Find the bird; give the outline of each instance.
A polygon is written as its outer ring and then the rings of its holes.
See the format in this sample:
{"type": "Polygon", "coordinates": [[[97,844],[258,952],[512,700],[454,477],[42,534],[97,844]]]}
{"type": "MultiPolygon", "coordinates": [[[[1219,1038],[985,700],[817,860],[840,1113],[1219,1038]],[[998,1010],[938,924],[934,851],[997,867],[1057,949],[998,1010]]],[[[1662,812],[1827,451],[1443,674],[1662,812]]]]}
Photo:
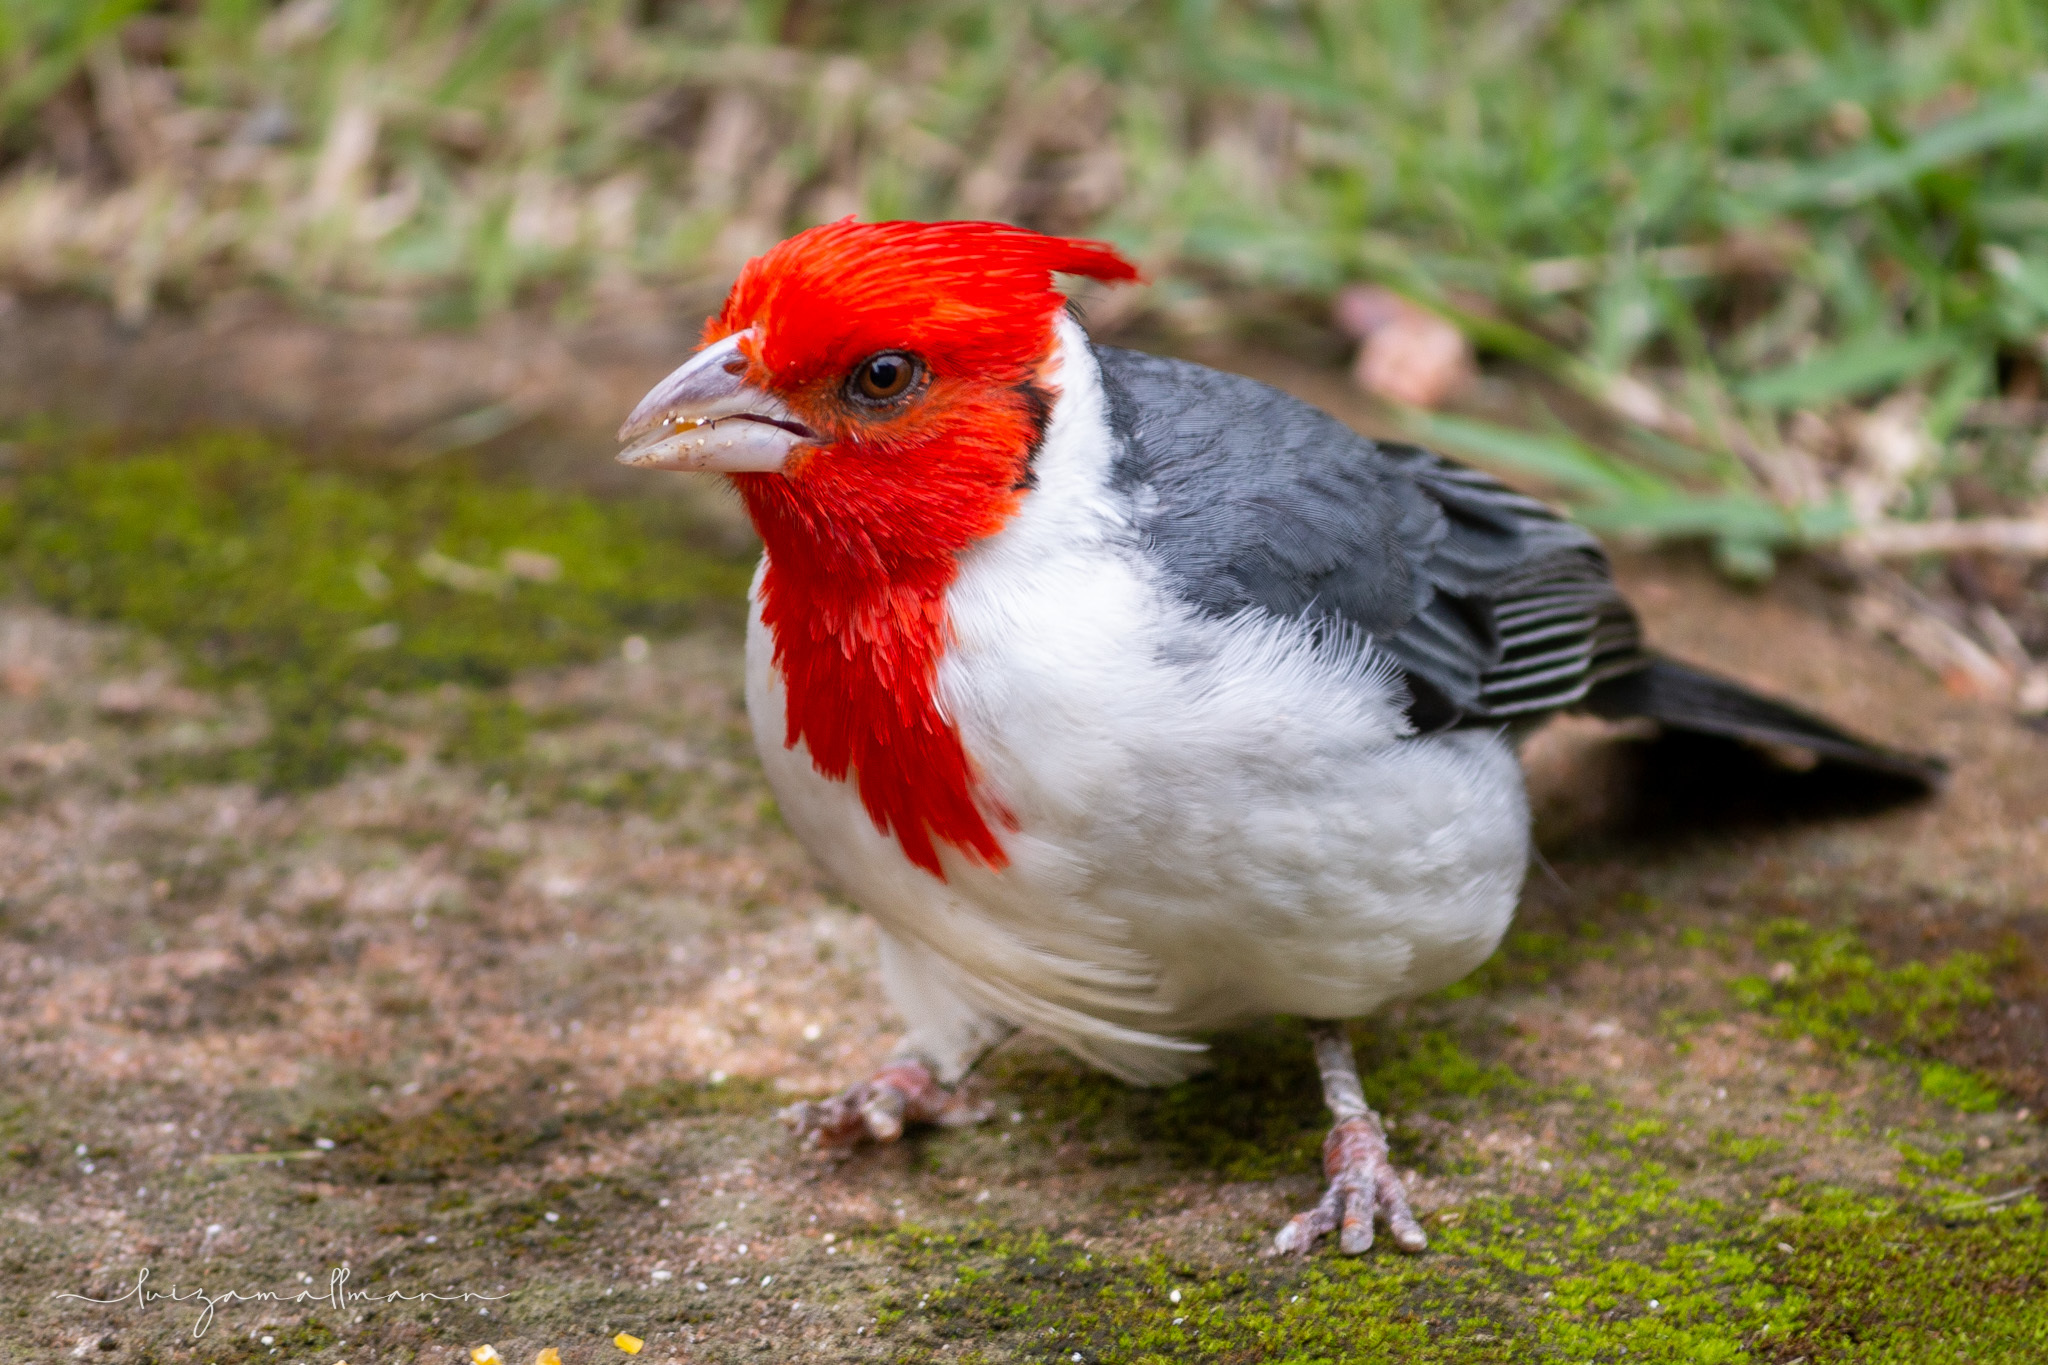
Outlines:
{"type": "Polygon", "coordinates": [[[1172,1083],[1202,1066],[1205,1036],[1277,1015],[1304,1019],[1333,1122],[1323,1148],[1324,1195],[1277,1231],[1272,1251],[1303,1254],[1333,1231],[1344,1254],[1371,1248],[1377,1225],[1405,1253],[1428,1245],[1357,1071],[1345,1022],[1458,981],[1492,954],[1513,916],[1533,847],[1518,744],[1548,716],[1571,710],[1785,747],[1927,791],[1941,781],[1941,761],[1878,745],[1809,713],[1648,649],[1597,539],[1541,502],[1423,448],[1368,439],[1319,409],[1244,376],[1091,342],[1055,277],[1132,283],[1140,271],[1111,245],[992,222],[862,222],[850,218],[802,230],[746,263],[695,351],[645,395],[618,432],[626,466],[725,475],[764,545],[749,595],[744,695],[763,771],[789,829],[879,928],[880,982],[907,1030],[876,1074],[784,1113],[805,1144],[830,1150],[898,1139],[909,1124],[969,1124],[988,1114],[962,1083],[988,1050],[1024,1029],[1135,1085],[1172,1083]]]}

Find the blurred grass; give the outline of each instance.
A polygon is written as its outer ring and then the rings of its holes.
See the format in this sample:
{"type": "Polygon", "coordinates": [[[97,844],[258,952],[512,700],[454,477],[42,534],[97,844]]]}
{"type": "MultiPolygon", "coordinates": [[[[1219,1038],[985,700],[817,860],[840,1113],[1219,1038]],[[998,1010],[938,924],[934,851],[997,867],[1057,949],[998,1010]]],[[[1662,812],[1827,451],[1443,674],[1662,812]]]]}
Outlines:
{"type": "MultiPolygon", "coordinates": [[[[1821,543],[1881,516],[2025,515],[2048,479],[2040,449],[2048,302],[2048,11],[2034,0],[1452,0],[1187,0],[815,3],[496,0],[0,0],[0,281],[98,291],[127,318],[255,283],[343,316],[458,324],[519,303],[604,312],[650,291],[714,287],[743,259],[796,227],[842,215],[995,217],[1115,238],[1150,267],[1149,308],[1183,328],[1218,326],[1235,289],[1324,296],[1350,280],[1378,280],[1450,314],[1486,349],[1533,366],[1603,408],[1637,496],[1592,496],[1610,526],[1649,535],[1713,535],[1731,567],[1765,568],[1775,546],[1821,543]],[[1908,470],[1870,475],[1858,415],[1903,394],[1889,418],[1921,439],[1908,470]],[[1646,434],[1707,461],[1676,471],[1642,449],[1646,434]]],[[[1580,482],[1600,468],[1577,442],[1556,447],[1580,482]]]]}
{"type": "MultiPolygon", "coordinates": [[[[323,785],[375,750],[350,723],[374,696],[448,683],[499,689],[521,668],[587,661],[618,648],[626,635],[673,633],[733,609],[746,590],[746,564],[690,549],[698,530],[679,507],[659,501],[609,502],[554,490],[489,483],[461,462],[443,460],[411,472],[316,468],[274,444],[250,438],[206,437],[123,457],[99,454],[70,441],[24,442],[0,494],[0,566],[19,588],[66,612],[141,628],[169,642],[195,685],[255,687],[269,712],[268,733],[253,748],[209,757],[221,771],[194,775],[288,789],[323,785]]],[[[490,756],[513,742],[504,716],[520,713],[486,696],[458,739],[490,756]]]]}

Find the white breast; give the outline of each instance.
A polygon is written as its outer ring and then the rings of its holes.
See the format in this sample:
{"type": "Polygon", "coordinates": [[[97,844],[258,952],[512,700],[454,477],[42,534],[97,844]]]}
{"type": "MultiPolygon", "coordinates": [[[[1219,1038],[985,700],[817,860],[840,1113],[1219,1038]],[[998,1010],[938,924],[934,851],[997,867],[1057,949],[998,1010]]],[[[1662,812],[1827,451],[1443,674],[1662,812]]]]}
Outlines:
{"type": "Polygon", "coordinates": [[[1506,929],[1528,855],[1528,818],[1518,765],[1505,739],[1487,731],[1409,738],[1393,681],[1361,639],[1318,646],[1295,624],[1262,617],[1205,619],[1181,604],[1134,544],[1107,478],[1113,451],[1094,359],[1078,329],[1062,320],[1060,395],[1036,462],[1037,486],[1009,526],[965,555],[946,604],[953,635],[940,668],[939,693],[991,795],[1018,818],[1007,869],[996,873],[948,850],[944,884],[913,866],[867,817],[850,785],[821,778],[803,751],[782,749],[783,709],[767,632],[755,615],[748,646],[748,700],[768,777],[796,834],[891,937],[885,981],[926,1056],[951,1072],[1002,1022],[1038,1029],[1128,1079],[1163,1081],[1190,1069],[1189,1034],[1276,1012],[1341,1019],[1455,980],[1482,961],[1506,929]]]}

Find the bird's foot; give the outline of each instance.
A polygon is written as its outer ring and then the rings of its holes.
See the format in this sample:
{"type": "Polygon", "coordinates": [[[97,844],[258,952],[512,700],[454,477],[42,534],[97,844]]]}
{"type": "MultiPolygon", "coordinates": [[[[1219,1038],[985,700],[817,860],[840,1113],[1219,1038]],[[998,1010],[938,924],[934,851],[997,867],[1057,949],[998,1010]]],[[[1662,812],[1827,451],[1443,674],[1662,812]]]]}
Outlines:
{"type": "Polygon", "coordinates": [[[1339,1230],[1339,1249],[1348,1255],[1364,1252],[1373,1245],[1375,1218],[1384,1220],[1396,1248],[1414,1254],[1426,1249],[1427,1239],[1410,1208],[1406,1191],[1390,1159],[1388,1144],[1377,1118],[1368,1114],[1339,1121],[1332,1129],[1323,1146],[1323,1164],[1329,1183],[1325,1194],[1313,1209],[1295,1216],[1275,1236],[1272,1249],[1275,1254],[1306,1254],[1323,1234],[1339,1230]]]}
{"type": "Polygon", "coordinates": [[[943,1126],[963,1126],[981,1122],[992,1113],[992,1106],[939,1084],[927,1067],[913,1059],[888,1062],[875,1076],[822,1101],[804,1101],[781,1110],[780,1117],[806,1145],[823,1150],[844,1150],[865,1141],[888,1142],[898,1139],[908,1124],[925,1123],[943,1126]]]}

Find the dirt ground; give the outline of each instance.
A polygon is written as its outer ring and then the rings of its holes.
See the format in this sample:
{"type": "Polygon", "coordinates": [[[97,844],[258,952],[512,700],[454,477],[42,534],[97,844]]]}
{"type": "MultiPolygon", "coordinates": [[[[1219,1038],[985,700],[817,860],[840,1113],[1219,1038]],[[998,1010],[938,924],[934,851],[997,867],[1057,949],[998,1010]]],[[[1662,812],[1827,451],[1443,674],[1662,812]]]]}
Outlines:
{"type": "MultiPolygon", "coordinates": [[[[248,698],[191,692],[150,644],[13,601],[0,627],[0,1361],[455,1362],[488,1342],[506,1360],[622,1361],[622,1331],[649,1361],[1356,1359],[1751,1359],[1904,1358],[1884,1322],[1828,1316],[1866,1291],[1792,1264],[1864,1266],[1831,1209],[1879,1221],[1920,1274],[1995,1211],[2017,1220],[2048,1161],[2048,737],[1939,686],[1844,623],[1828,583],[1807,569],[1747,593],[1678,554],[1623,557],[1620,571],[1658,643],[1956,765],[1942,797],[1898,807],[1835,777],[1656,747],[1583,721],[1554,726],[1528,752],[1545,851],[1511,943],[1471,983],[1362,1025],[1357,1037],[1436,1251],[1276,1266],[1258,1255],[1268,1233],[1315,1194],[1319,1112],[1300,1032],[1284,1024],[1218,1043],[1218,1071],[1164,1095],[1125,1090],[1024,1039],[984,1068],[993,1121],[828,1163],[794,1150],[773,1110],[857,1078],[886,1054],[896,1025],[875,984],[873,933],[781,828],[746,740],[736,638],[722,625],[599,664],[521,677],[515,694],[549,725],[533,737],[525,786],[436,755],[456,699],[435,693],[394,701],[380,720],[406,757],[305,796],[144,781],[151,757],[250,722],[248,698]],[[1679,1266],[1688,1245],[1741,1249],[1750,1266],[1701,1277],[1679,1266]],[[1829,968],[1825,945],[1855,944],[1864,975],[1829,968]]],[[[2048,1281],[2035,1265],[1970,1291],[1987,1335],[1952,1358],[2018,1360],[2048,1324],[2048,1281]]],[[[379,424],[413,431],[503,402],[520,374],[426,394],[379,424]]],[[[660,367],[628,347],[597,411],[660,367]]],[[[194,337],[120,342],[201,369],[194,337]]],[[[462,373],[483,344],[446,343],[462,373]]]]}

